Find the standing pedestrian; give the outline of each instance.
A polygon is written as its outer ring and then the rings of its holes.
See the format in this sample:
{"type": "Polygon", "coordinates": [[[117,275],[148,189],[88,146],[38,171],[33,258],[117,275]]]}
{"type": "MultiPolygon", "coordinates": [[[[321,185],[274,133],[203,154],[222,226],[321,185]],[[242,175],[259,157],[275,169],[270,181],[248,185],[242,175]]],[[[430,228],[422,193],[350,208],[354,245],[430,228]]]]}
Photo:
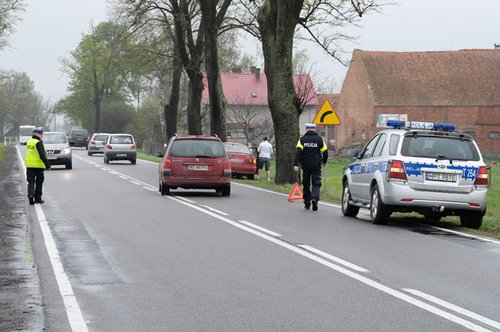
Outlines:
{"type": "Polygon", "coordinates": [[[263,137],[263,141],[259,144],[258,149],[259,162],[257,178],[259,179],[260,177],[261,171],[264,166],[265,168],[268,182],[269,180],[270,182],[270,162],[271,156],[273,152],[273,148],[271,144],[268,142],[268,138],[267,137],[263,137]]]}
{"type": "Polygon", "coordinates": [[[327,147],[323,140],[316,132],[316,125],[312,124],[306,124],[305,126],[306,132],[299,140],[296,146],[296,153],[294,163],[294,171],[299,172],[299,164],[301,165],[303,172],[303,177],[302,181],[303,187],[303,197],[305,209],[310,209],[312,203],[312,210],[317,212],[320,195],[321,179],[321,167],[326,165],[328,158],[328,152],[327,147]],[[310,188],[312,183],[312,192],[310,188]]]}
{"type": "Polygon", "coordinates": [[[43,137],[43,129],[38,128],[33,130],[33,135],[31,139],[26,142],[26,165],[27,171],[28,193],[29,204],[32,205],[36,203],[41,204],[45,202],[42,199],[42,188],[44,180],[44,169],[50,169],[50,164],[46,156],[46,154],[42,139],[43,137]]]}

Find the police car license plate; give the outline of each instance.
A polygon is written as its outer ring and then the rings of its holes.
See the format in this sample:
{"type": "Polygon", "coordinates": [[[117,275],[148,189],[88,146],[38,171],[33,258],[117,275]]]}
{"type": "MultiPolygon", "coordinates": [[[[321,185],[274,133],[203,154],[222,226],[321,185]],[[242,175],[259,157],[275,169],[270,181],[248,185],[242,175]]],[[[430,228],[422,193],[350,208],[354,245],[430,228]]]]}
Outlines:
{"type": "Polygon", "coordinates": [[[194,170],[207,171],[208,169],[208,165],[198,164],[190,164],[187,166],[188,170],[194,170]]]}
{"type": "Polygon", "coordinates": [[[244,161],[242,159],[236,158],[231,158],[231,161],[235,163],[241,163],[244,161]]]}
{"type": "Polygon", "coordinates": [[[426,180],[434,181],[449,182],[456,182],[457,180],[457,174],[444,173],[430,172],[426,172],[425,175],[426,180]]]}
{"type": "Polygon", "coordinates": [[[53,160],[57,159],[57,156],[50,155],[48,156],[47,157],[48,160],[53,160]]]}

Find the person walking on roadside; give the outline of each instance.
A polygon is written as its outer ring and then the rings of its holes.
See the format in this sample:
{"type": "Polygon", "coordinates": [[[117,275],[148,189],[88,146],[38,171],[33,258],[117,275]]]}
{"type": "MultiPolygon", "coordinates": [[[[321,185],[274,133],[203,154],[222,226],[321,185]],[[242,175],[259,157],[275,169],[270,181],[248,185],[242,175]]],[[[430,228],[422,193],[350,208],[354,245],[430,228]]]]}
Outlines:
{"type": "Polygon", "coordinates": [[[326,165],[328,158],[328,152],[327,147],[323,140],[316,132],[316,125],[312,124],[305,124],[306,133],[298,140],[296,147],[296,153],[294,163],[294,171],[299,172],[299,164],[301,165],[303,172],[303,177],[302,181],[303,189],[303,197],[305,209],[309,210],[312,204],[313,211],[317,211],[320,197],[321,177],[321,168],[326,165]],[[310,188],[312,183],[312,192],[310,188]]]}
{"type": "Polygon", "coordinates": [[[45,202],[42,199],[42,188],[44,180],[44,169],[50,169],[50,164],[46,156],[46,154],[42,139],[43,137],[43,129],[34,129],[32,138],[26,142],[26,167],[27,171],[28,193],[29,204],[32,205],[36,203],[41,204],[45,202]]]}
{"type": "Polygon", "coordinates": [[[270,162],[271,156],[273,152],[273,148],[271,144],[268,142],[268,138],[267,137],[263,137],[263,141],[259,144],[258,149],[259,162],[257,178],[259,179],[260,177],[261,171],[264,166],[265,168],[268,182],[269,180],[270,182],[270,162]]]}

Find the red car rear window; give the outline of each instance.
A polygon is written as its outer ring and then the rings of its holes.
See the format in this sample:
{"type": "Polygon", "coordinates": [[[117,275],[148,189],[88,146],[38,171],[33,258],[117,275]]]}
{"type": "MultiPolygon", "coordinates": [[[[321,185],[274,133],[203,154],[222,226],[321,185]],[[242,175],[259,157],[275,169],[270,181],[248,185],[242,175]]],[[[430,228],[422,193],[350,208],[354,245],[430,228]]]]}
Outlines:
{"type": "Polygon", "coordinates": [[[226,157],[226,153],[222,143],[220,141],[212,140],[181,139],[178,139],[173,142],[168,154],[173,157],[200,158],[219,158],[226,157]]]}

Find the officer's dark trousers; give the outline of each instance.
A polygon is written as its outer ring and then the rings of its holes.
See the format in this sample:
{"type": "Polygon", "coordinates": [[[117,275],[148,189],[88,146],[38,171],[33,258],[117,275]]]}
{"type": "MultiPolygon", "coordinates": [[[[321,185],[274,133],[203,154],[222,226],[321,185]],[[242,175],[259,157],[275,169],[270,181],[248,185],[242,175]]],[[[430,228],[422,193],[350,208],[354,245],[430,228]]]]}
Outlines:
{"type": "Polygon", "coordinates": [[[28,193],[28,197],[34,197],[36,201],[40,200],[42,195],[42,188],[44,180],[44,169],[42,168],[27,168],[27,179],[28,185],[27,189],[28,193]]]}
{"type": "Polygon", "coordinates": [[[303,177],[302,181],[303,187],[303,199],[305,204],[309,204],[313,200],[319,201],[320,196],[321,178],[321,167],[316,168],[312,169],[303,168],[303,177]],[[310,188],[312,183],[312,192],[310,188]]]}

